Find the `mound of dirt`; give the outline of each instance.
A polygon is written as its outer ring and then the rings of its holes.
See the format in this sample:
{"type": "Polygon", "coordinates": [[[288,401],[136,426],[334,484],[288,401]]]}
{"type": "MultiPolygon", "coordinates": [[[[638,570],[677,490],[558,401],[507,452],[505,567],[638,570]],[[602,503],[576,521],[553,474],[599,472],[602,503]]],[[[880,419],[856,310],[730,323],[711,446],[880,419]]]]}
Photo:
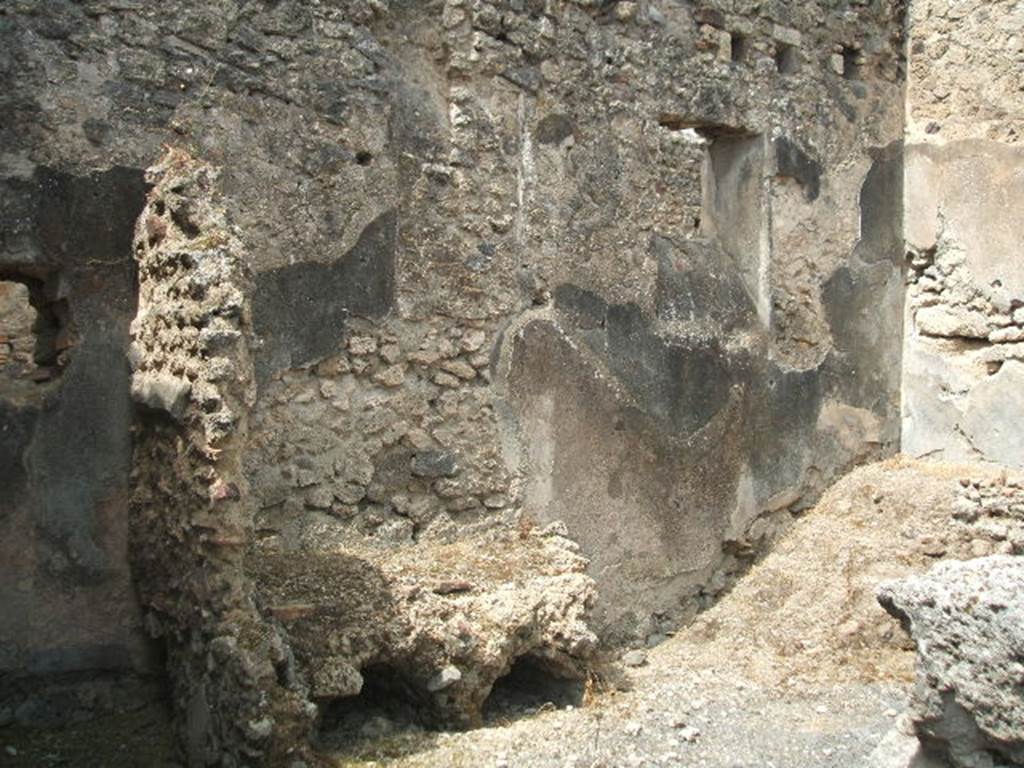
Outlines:
{"type": "Polygon", "coordinates": [[[811,512],[799,519],[777,545],[726,597],[654,654],[686,669],[729,667],[751,679],[769,686],[840,682],[909,681],[913,679],[913,644],[897,623],[878,605],[875,595],[879,583],[924,572],[941,559],[965,560],[998,552],[1013,552],[1015,543],[1007,539],[1006,527],[991,523],[1000,516],[997,489],[1006,488],[1011,498],[1020,484],[1020,477],[1007,477],[1005,469],[993,465],[926,462],[901,457],[858,469],[834,485],[811,512]],[[995,498],[992,513],[983,522],[957,513],[972,497],[995,498]]]}

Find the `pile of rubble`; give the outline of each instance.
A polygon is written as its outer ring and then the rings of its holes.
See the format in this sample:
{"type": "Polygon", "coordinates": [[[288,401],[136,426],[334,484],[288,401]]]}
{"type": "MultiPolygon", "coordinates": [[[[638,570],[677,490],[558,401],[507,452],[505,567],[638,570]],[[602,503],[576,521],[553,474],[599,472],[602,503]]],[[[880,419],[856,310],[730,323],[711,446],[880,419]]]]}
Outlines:
{"type": "Polygon", "coordinates": [[[878,600],[892,614],[900,618],[918,646],[918,674],[911,705],[915,731],[926,751],[941,756],[957,768],[987,768],[1024,763],[1024,568],[1024,559],[1001,555],[966,561],[942,562],[926,575],[882,586],[878,600]]]}

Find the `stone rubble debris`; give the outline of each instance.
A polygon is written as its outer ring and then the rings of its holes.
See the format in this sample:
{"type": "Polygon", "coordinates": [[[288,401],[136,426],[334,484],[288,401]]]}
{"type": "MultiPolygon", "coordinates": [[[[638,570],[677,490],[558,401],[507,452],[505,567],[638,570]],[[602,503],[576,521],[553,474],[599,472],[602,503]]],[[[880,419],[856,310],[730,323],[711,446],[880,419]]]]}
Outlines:
{"type": "Polygon", "coordinates": [[[957,768],[990,768],[1005,762],[1014,765],[1024,764],[1024,603],[1024,557],[997,555],[964,562],[956,561],[941,562],[925,575],[883,585],[878,592],[879,603],[904,623],[918,648],[917,675],[911,711],[916,733],[927,750],[942,756],[957,768]]]}

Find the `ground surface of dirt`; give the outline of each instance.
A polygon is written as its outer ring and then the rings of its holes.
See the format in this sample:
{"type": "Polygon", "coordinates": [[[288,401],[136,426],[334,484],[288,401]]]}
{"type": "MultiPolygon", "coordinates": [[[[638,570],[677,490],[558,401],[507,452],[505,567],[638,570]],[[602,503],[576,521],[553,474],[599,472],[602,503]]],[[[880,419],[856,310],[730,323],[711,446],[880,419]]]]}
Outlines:
{"type": "MultiPolygon", "coordinates": [[[[912,645],[897,624],[877,604],[874,593],[879,582],[925,571],[942,558],[966,559],[1007,550],[1009,543],[990,531],[955,519],[954,510],[970,481],[1005,483],[1005,469],[990,465],[929,463],[899,458],[862,468],[837,483],[813,510],[799,518],[775,547],[725,598],[665,643],[634,656],[621,679],[607,671],[575,706],[543,704],[548,690],[505,692],[503,706],[491,711],[487,727],[465,733],[429,733],[384,712],[367,710],[362,727],[365,737],[323,756],[333,766],[483,767],[590,768],[677,766],[719,768],[884,768],[909,742],[899,731],[913,669],[912,645]]],[[[0,729],[0,766],[171,766],[166,721],[145,712],[118,722],[81,725],[63,734],[0,729]]],[[[554,685],[550,699],[562,695],[554,685]]]]}
{"type": "Polygon", "coordinates": [[[0,730],[0,766],[15,768],[170,768],[177,765],[173,761],[173,745],[168,708],[155,704],[130,714],[103,717],[58,731],[10,727],[0,730]]]}

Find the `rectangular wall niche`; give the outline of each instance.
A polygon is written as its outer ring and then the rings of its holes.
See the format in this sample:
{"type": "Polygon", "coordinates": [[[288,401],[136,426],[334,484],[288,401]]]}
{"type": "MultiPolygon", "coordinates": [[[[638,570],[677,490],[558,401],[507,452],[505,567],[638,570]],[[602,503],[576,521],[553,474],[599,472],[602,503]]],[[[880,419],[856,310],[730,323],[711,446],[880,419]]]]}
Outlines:
{"type": "Polygon", "coordinates": [[[765,137],[758,135],[724,133],[708,136],[703,177],[703,205],[702,222],[705,236],[715,238],[733,259],[754,302],[763,326],[769,326],[770,302],[768,284],[768,266],[770,242],[767,190],[768,180],[765,167],[767,150],[765,137]]]}

